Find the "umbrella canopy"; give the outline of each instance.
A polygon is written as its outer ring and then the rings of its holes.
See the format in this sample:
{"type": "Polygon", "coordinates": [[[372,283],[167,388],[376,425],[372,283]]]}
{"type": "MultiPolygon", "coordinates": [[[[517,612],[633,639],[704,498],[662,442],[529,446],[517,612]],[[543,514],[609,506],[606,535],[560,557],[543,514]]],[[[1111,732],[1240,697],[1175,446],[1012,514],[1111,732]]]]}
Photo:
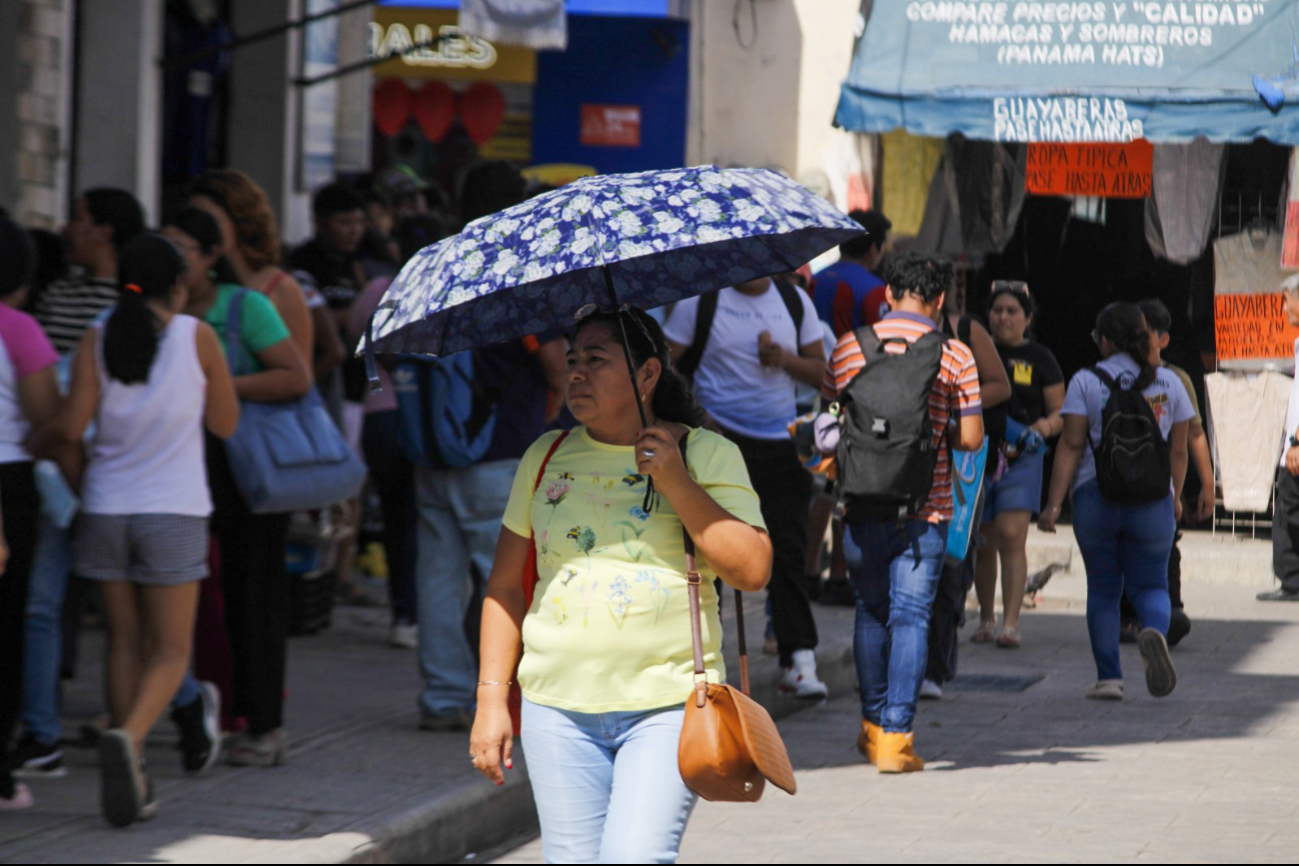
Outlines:
{"type": "Polygon", "coordinates": [[[422,250],[403,268],[381,302],[372,322],[372,349],[378,352],[444,355],[573,324],[574,313],[590,303],[619,302],[650,309],[745,280],[796,269],[829,248],[863,233],[860,226],[807,188],[767,169],[724,169],[708,166],[664,171],[588,177],[472,223],[458,235],[422,250]]]}

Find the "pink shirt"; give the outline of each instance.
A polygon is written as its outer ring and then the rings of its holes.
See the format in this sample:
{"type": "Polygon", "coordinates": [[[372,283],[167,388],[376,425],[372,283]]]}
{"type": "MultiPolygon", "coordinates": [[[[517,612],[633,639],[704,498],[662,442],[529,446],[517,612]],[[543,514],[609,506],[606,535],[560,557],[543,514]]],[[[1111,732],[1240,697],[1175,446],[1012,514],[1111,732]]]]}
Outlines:
{"type": "Polygon", "coordinates": [[[18,381],[56,364],[58,356],[46,335],[34,317],[0,303],[0,341],[6,350],[0,353],[0,463],[24,462],[31,459],[23,444],[30,432],[30,425],[21,406],[18,393],[18,381]]]}

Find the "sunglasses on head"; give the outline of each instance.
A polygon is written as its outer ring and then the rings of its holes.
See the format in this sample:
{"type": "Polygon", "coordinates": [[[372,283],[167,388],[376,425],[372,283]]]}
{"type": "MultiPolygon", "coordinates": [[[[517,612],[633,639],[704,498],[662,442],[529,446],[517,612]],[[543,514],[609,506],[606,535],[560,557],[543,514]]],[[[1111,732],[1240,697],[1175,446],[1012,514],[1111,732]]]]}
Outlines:
{"type": "Polygon", "coordinates": [[[1029,296],[1030,292],[1028,284],[1024,281],[1010,280],[994,280],[991,285],[991,293],[1008,292],[1029,296]]]}

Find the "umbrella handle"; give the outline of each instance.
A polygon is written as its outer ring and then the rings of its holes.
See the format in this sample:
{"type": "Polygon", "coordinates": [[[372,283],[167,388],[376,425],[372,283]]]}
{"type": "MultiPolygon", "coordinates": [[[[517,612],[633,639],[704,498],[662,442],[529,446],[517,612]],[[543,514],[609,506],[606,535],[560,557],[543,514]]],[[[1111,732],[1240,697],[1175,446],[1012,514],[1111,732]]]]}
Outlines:
{"type": "Polygon", "coordinates": [[[371,393],[379,393],[382,389],[382,384],[378,372],[377,363],[373,346],[372,330],[374,313],[367,320],[365,336],[364,362],[366,375],[371,393]]]}
{"type": "MultiPolygon", "coordinates": [[[[625,324],[620,308],[611,272],[607,265],[602,267],[606,288],[619,326],[620,336],[642,426],[643,429],[649,426],[644,404],[636,378],[635,367],[625,324]]],[[[653,477],[648,477],[646,492],[642,508],[647,513],[653,511],[655,496],[653,477]]]]}

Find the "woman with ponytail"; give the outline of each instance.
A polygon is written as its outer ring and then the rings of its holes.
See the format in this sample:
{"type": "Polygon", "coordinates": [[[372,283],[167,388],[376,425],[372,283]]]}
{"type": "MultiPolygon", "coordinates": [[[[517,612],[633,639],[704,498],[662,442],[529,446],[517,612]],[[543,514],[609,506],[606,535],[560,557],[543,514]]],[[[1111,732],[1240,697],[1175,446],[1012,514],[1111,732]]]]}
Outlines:
{"type": "Polygon", "coordinates": [[[238,404],[218,339],[212,328],[183,313],[187,298],[185,258],[175,245],[157,234],[143,234],[123,247],[119,257],[120,301],[105,323],[89,328],[79,343],[68,401],[45,433],[52,446],[79,444],[92,419],[96,424],[81,484],[82,507],[74,544],[75,574],[100,582],[109,628],[107,688],[113,727],[101,738],[101,805],[107,821],[123,827],[152,813],[157,807],[143,761],[145,736],[174,696],[189,664],[200,582],[208,573],[208,521],[213,509],[204,464],[203,427],[219,438],[233,434],[238,422],[238,404]]]}
{"type": "Polygon", "coordinates": [[[474,767],[499,785],[512,765],[513,729],[507,699],[516,664],[523,697],[522,734],[548,862],[673,862],[695,797],[682,780],[676,761],[685,703],[695,680],[682,529],[688,530],[699,549],[705,654],[709,682],[725,681],[714,576],[749,592],[763,588],[770,574],[772,549],[739,447],[699,426],[703,415],[669,358],[667,341],[657,323],[641,310],[591,314],[580,320],[568,355],[567,406],[582,425],[569,433],[547,432],[526,452],[514,480],[484,601],[481,635],[481,664],[470,750],[474,767]],[[532,564],[539,579],[528,606],[522,577],[532,564]],[[624,350],[623,333],[630,344],[631,370],[624,350]]]}
{"type": "MultiPolygon", "coordinates": [[[[1122,700],[1124,691],[1119,655],[1120,599],[1126,590],[1144,626],[1138,637],[1149,692],[1158,698],[1168,695],[1177,683],[1166,640],[1171,610],[1166,577],[1188,459],[1187,430],[1195,411],[1179,378],[1166,368],[1154,368],[1149,362],[1151,335],[1139,307],[1126,303],[1111,303],[1099,314],[1093,336],[1103,360],[1095,367],[1077,372],[1069,384],[1061,412],[1065,426],[1056,454],[1048,500],[1038,523],[1041,530],[1053,533],[1066,495],[1071,492],[1075,535],[1086,566],[1088,586],[1087,623],[1099,680],[1086,692],[1089,699],[1122,700]],[[1152,412],[1169,465],[1168,494],[1151,502],[1123,495],[1123,490],[1103,495],[1097,468],[1096,451],[1106,449],[1102,424],[1108,404],[1121,396],[1111,389],[1141,393],[1152,412]]],[[[1164,456],[1152,452],[1147,458],[1154,462],[1164,456]]],[[[1129,411],[1121,402],[1118,411],[1129,411]]]]}
{"type": "MultiPolygon", "coordinates": [[[[273,766],[286,760],[287,742],[282,728],[290,596],[290,586],[284,560],[289,514],[252,514],[234,482],[223,443],[209,436],[206,460],[214,504],[212,531],[219,553],[221,590],[233,664],[232,713],[248,719],[248,730],[226,743],[226,762],[236,765],[273,766]]],[[[221,228],[209,213],[191,206],[180,211],[162,231],[184,253],[188,266],[186,312],[205,321],[218,334],[235,375],[234,384],[239,400],[262,403],[286,402],[303,396],[312,386],[308,364],[272,302],[261,293],[242,288],[223,257],[221,228]],[[231,328],[231,313],[238,298],[238,327],[231,328]]]]}

